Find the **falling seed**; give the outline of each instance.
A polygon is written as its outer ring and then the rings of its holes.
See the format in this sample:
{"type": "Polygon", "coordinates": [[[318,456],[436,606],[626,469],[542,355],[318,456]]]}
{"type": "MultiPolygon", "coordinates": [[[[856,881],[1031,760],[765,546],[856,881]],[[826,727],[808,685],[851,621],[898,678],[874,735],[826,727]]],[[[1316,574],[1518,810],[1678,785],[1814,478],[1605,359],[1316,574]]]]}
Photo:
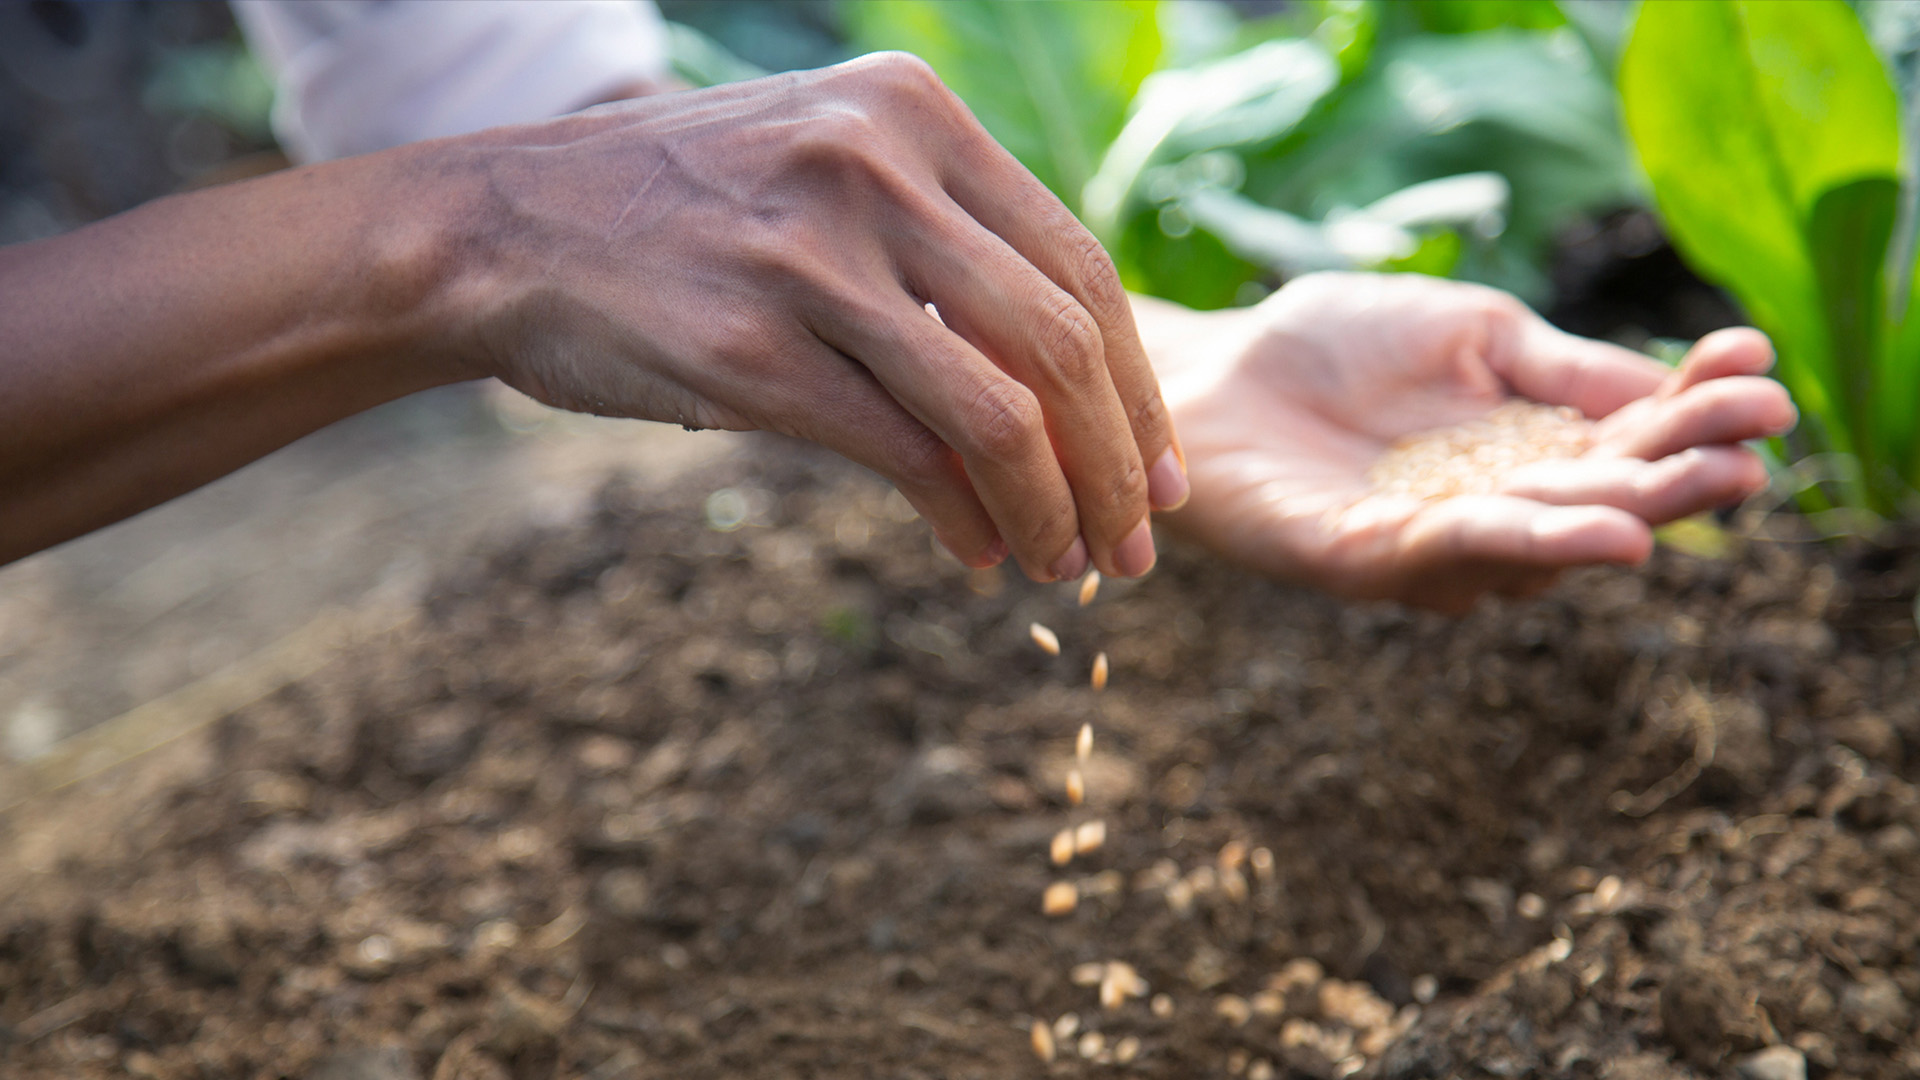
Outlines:
{"type": "Polygon", "coordinates": [[[1123,1065],[1128,1064],[1137,1058],[1141,1049],[1141,1042],[1138,1037],[1130,1035],[1122,1038],[1118,1041],[1114,1049],[1114,1058],[1116,1062],[1123,1065]]]}
{"type": "Polygon", "coordinates": [[[1266,881],[1272,878],[1275,865],[1273,851],[1264,847],[1254,848],[1249,857],[1249,862],[1257,880],[1266,881]]]}
{"type": "Polygon", "coordinates": [[[1079,1028],[1080,1019],[1076,1013],[1068,1012],[1063,1014],[1054,1021],[1052,1028],[1056,1040],[1067,1040],[1073,1038],[1079,1028]]]}
{"type": "Polygon", "coordinates": [[[1044,1062],[1051,1063],[1056,1059],[1056,1045],[1053,1033],[1044,1021],[1036,1019],[1033,1023],[1030,1032],[1030,1040],[1033,1051],[1038,1058],[1044,1062]]]}
{"type": "Polygon", "coordinates": [[[1095,986],[1106,977],[1107,965],[1096,962],[1089,962],[1077,965],[1070,971],[1070,981],[1077,986],[1095,986]]]}
{"type": "Polygon", "coordinates": [[[1030,627],[1030,635],[1035,644],[1045,652],[1053,656],[1060,656],[1061,648],[1058,636],[1050,629],[1035,621],[1030,627]]]}
{"type": "Polygon", "coordinates": [[[1155,1017],[1163,1019],[1170,1018],[1174,1011],[1174,1003],[1170,996],[1164,992],[1156,995],[1149,1001],[1149,1010],[1155,1017]]]}
{"type": "Polygon", "coordinates": [[[1066,794],[1070,805],[1080,805],[1085,800],[1085,787],[1084,778],[1078,767],[1069,771],[1066,780],[1066,794]]]}
{"type": "Polygon", "coordinates": [[[1218,854],[1218,864],[1224,870],[1235,870],[1245,863],[1247,855],[1247,849],[1245,844],[1238,840],[1230,841],[1221,848],[1218,854]]]}
{"type": "Polygon", "coordinates": [[[1093,662],[1091,672],[1091,687],[1096,692],[1104,691],[1107,685],[1109,676],[1109,662],[1106,652],[1098,652],[1093,662]]]}
{"type": "Polygon", "coordinates": [[[1071,854],[1086,855],[1098,850],[1103,846],[1106,838],[1106,827],[1104,821],[1097,819],[1080,824],[1073,832],[1071,847],[1071,854]]]}
{"type": "Polygon", "coordinates": [[[1076,842],[1076,835],[1073,829],[1063,829],[1054,835],[1050,847],[1050,857],[1053,864],[1058,866],[1067,864],[1073,858],[1076,842]]]}
{"type": "Polygon", "coordinates": [[[1080,1038],[1078,1044],[1079,1055],[1084,1059],[1090,1060],[1098,1056],[1105,1047],[1104,1037],[1100,1033],[1091,1031],[1083,1034],[1080,1038]]]}
{"type": "Polygon", "coordinates": [[[1251,1007],[1245,999],[1233,994],[1227,994],[1215,999],[1215,1013],[1230,1024],[1236,1027],[1246,1025],[1252,1014],[1251,1007]]]}
{"type": "Polygon", "coordinates": [[[1090,723],[1083,723],[1077,735],[1075,750],[1077,760],[1084,764],[1090,757],[1093,744],[1093,733],[1090,723]]]}
{"type": "Polygon", "coordinates": [[[1049,916],[1060,916],[1072,912],[1078,904],[1078,888],[1070,882],[1055,882],[1047,887],[1043,895],[1043,913],[1049,916]]]}
{"type": "Polygon", "coordinates": [[[1098,570],[1090,570],[1081,581],[1078,597],[1079,605],[1084,607],[1090,604],[1096,596],[1101,583],[1101,576],[1098,570]]]}

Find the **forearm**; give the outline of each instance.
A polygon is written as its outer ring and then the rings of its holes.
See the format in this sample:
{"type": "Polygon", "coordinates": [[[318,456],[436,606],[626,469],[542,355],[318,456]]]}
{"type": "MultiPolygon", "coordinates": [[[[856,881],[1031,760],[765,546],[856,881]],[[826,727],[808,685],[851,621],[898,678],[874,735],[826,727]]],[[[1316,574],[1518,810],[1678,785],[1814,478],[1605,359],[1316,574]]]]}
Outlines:
{"type": "Polygon", "coordinates": [[[0,563],[161,503],[346,415],[423,388],[480,374],[445,336],[451,285],[447,189],[432,199],[433,156],[405,149],[167,199],[60,237],[0,251],[0,563]]]}

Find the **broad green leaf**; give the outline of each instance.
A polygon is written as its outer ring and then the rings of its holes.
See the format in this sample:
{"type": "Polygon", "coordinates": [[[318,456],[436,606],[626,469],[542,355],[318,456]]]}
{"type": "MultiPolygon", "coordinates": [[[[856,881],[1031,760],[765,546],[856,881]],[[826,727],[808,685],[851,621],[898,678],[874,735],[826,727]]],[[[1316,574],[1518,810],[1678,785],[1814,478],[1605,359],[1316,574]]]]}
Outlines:
{"type": "Polygon", "coordinates": [[[676,22],[667,22],[668,60],[675,75],[694,87],[707,87],[761,77],[768,72],[734,54],[710,36],[695,28],[676,22]]]}
{"type": "Polygon", "coordinates": [[[1549,29],[1564,25],[1567,20],[1554,0],[1397,0],[1387,6],[1393,15],[1409,21],[1422,32],[1445,34],[1471,33],[1503,28],[1549,29]]]}
{"type": "Polygon", "coordinates": [[[1898,174],[1899,168],[1899,108],[1894,89],[1857,16],[1842,0],[1800,0],[1794,3],[1745,0],[1734,7],[1743,25],[1755,89],[1794,202],[1804,215],[1811,212],[1814,202],[1832,186],[1861,177],[1898,174]]]}
{"type": "Polygon", "coordinates": [[[1900,183],[1889,175],[1852,181],[1827,190],[1815,202],[1806,233],[1830,337],[1842,412],[1850,440],[1877,511],[1890,512],[1894,505],[1881,495],[1898,481],[1886,474],[1892,463],[1885,459],[1879,412],[1881,405],[1875,398],[1882,317],[1884,257],[1892,232],[1900,183]]]}
{"type": "Polygon", "coordinates": [[[1338,83],[1339,71],[1333,59],[1317,45],[1301,40],[1267,41],[1233,56],[1194,68],[1156,73],[1142,83],[1133,115],[1107,149],[1098,169],[1085,188],[1084,218],[1097,235],[1113,237],[1128,200],[1148,166],[1168,155],[1190,155],[1224,147],[1254,147],[1284,136],[1338,83]]]}
{"type": "Polygon", "coordinates": [[[1159,63],[1162,47],[1156,4],[1150,0],[1107,0],[1097,4],[1068,0],[938,0],[862,0],[845,6],[847,26],[862,49],[901,49],[926,60],[973,111],[983,126],[1070,207],[1075,207],[1106,146],[1120,130],[1134,92],[1159,63]]]}
{"type": "Polygon", "coordinates": [[[1801,232],[1803,212],[1778,146],[1739,10],[1730,3],[1656,3],[1643,8],[1622,61],[1619,82],[1625,120],[1672,240],[1698,273],[1732,290],[1758,325],[1771,334],[1782,359],[1778,373],[1807,413],[1824,414],[1838,397],[1816,280],[1801,232]]]}

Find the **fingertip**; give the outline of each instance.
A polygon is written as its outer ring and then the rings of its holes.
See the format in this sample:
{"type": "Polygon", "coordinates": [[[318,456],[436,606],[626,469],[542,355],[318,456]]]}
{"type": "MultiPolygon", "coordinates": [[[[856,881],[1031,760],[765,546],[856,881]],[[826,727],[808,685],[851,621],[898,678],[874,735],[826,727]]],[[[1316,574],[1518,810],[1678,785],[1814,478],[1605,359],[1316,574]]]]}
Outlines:
{"type": "Polygon", "coordinates": [[[1539,563],[1549,565],[1573,565],[1591,563],[1638,565],[1650,557],[1654,543],[1651,530],[1642,519],[1626,511],[1606,506],[1552,507],[1536,515],[1530,525],[1530,535],[1535,545],[1539,563]]]}

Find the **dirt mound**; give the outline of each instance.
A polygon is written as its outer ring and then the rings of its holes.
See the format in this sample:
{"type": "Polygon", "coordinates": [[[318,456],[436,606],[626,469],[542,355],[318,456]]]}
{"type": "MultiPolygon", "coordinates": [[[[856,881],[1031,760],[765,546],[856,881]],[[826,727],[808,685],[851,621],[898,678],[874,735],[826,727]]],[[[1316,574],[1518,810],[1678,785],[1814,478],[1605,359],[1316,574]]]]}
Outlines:
{"type": "MultiPolygon", "coordinates": [[[[1250,580],[1177,548],[1145,583],[1111,583],[1083,610],[1071,586],[1038,587],[941,557],[904,503],[866,476],[784,444],[663,493],[610,485],[587,526],[528,534],[449,575],[412,623],[211,729],[196,766],[99,826],[61,836],[59,801],[9,821],[0,875],[0,1062],[9,1076],[613,1077],[987,1076],[1132,1072],[1144,1076],[1671,1076],[1910,1075],[1920,1067],[1920,810],[1912,557],[1751,544],[1724,562],[1662,552],[1646,572],[1584,572],[1539,602],[1487,605],[1461,622],[1355,605],[1250,580]],[[1131,963],[1146,991],[1107,1011],[1076,965],[1131,963]],[[1063,825],[1097,817],[1107,826],[1104,847],[1056,871],[1048,843],[1063,825]],[[1098,733],[1078,810],[1061,794],[1083,721],[1098,733]],[[1039,897],[1058,878],[1080,887],[1072,915],[1044,917],[1039,897]],[[1110,654],[1113,687],[1097,696],[1085,684],[1095,650],[1110,654]],[[1048,658],[1027,637],[1035,620],[1059,631],[1063,655],[1048,658]],[[1059,1037],[1051,1067],[1030,1048],[1036,1018],[1059,1037]],[[21,869],[28,839],[65,857],[21,869]]],[[[139,765],[63,798],[98,809],[137,785],[139,765]]]]}

